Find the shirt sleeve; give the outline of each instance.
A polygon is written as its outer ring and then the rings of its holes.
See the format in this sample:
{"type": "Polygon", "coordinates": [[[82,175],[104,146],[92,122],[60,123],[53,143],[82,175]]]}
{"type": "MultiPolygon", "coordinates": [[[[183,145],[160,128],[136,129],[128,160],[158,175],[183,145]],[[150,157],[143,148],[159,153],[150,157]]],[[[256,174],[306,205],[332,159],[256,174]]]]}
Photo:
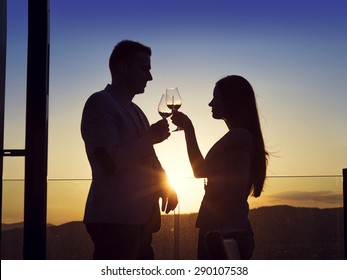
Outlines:
{"type": "Polygon", "coordinates": [[[126,142],[121,141],[122,128],[120,127],[121,119],[120,115],[105,97],[100,94],[94,94],[86,102],[83,112],[81,127],[82,136],[85,142],[87,148],[87,152],[92,153],[95,149],[100,147],[104,148],[116,165],[117,169],[124,167],[137,161],[143,159],[153,156],[154,150],[152,146],[145,136],[138,136],[126,142]]]}

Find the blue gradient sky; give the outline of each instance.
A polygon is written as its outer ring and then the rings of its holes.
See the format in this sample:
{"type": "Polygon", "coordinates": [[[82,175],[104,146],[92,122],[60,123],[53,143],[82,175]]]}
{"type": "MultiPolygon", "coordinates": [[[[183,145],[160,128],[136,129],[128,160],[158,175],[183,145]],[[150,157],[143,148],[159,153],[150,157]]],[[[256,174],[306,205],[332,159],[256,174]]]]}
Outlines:
{"type": "MultiPolygon", "coordinates": [[[[90,94],[103,88],[109,82],[108,59],[114,45],[122,39],[134,39],[152,47],[152,72],[154,80],[148,84],[145,94],[135,97],[134,101],[143,108],[151,123],[158,120],[157,107],[161,95],[167,87],[178,86],[183,100],[181,110],[189,115],[195,124],[201,149],[204,155],[218,138],[226,133],[226,125],[221,121],[213,120],[208,106],[214,85],[217,80],[228,74],[241,74],[250,81],[256,92],[266,146],[271,155],[268,172],[271,176],[286,175],[310,175],[341,174],[341,169],[347,167],[347,96],[346,92],[347,84],[347,2],[341,0],[245,1],[223,0],[199,1],[182,0],[172,1],[58,0],[50,0],[50,46],[51,50],[49,124],[49,178],[91,178],[90,168],[86,158],[79,128],[83,104],[90,94]]],[[[5,148],[24,148],[26,75],[27,21],[27,0],[10,0],[8,4],[8,30],[6,98],[5,148]]],[[[186,153],[183,132],[176,132],[167,141],[156,146],[159,157],[176,187],[187,183],[186,179],[192,176],[186,153]]],[[[6,158],[4,178],[23,178],[23,159],[6,158]]],[[[201,193],[195,200],[200,201],[201,193]]]]}

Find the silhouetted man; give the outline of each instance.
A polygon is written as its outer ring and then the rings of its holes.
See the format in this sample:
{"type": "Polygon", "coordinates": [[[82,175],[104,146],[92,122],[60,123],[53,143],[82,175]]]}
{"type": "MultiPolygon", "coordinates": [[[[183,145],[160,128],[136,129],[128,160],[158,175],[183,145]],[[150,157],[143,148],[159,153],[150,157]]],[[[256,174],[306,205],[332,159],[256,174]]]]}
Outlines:
{"type": "Polygon", "coordinates": [[[109,59],[109,66],[113,82],[103,90],[92,94],[86,102],[83,112],[81,130],[88,158],[92,171],[92,181],[86,205],[84,222],[94,244],[93,259],[155,259],[151,244],[152,240],[152,233],[160,230],[160,219],[159,198],[162,197],[162,211],[169,212],[175,209],[177,203],[177,195],[170,187],[165,173],[155,153],[153,145],[161,142],[168,138],[170,134],[167,120],[163,119],[150,126],[144,113],[132,100],[135,95],[144,93],[147,82],[152,80],[151,69],[151,49],[141,43],[125,40],[116,45],[109,59]]]}

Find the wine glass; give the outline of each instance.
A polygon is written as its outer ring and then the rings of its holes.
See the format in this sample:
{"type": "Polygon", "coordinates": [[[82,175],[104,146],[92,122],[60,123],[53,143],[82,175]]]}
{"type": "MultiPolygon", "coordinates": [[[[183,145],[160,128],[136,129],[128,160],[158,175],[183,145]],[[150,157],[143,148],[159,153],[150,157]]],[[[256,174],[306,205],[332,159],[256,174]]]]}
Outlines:
{"type": "Polygon", "coordinates": [[[168,107],[166,101],[166,94],[163,94],[161,97],[160,101],[158,105],[158,112],[163,119],[165,119],[172,115],[172,110],[169,108],[168,107]]]}
{"type": "MultiPolygon", "coordinates": [[[[167,88],[166,91],[166,101],[167,107],[171,109],[172,111],[172,112],[179,109],[180,108],[182,104],[182,100],[181,98],[177,87],[173,87],[175,88],[167,88]]],[[[178,131],[181,130],[178,126],[174,131],[178,131]]]]}

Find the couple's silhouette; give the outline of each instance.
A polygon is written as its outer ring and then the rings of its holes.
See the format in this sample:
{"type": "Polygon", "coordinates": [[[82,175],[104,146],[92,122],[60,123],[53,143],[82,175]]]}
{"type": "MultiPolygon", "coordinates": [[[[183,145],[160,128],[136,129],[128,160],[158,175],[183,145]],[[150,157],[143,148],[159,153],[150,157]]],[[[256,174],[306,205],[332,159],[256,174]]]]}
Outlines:
{"type": "MultiPolygon", "coordinates": [[[[138,42],[125,40],[115,46],[109,60],[109,65],[112,81],[104,90],[92,94],[86,102],[82,115],[81,130],[92,172],[92,181],[85,209],[84,222],[94,244],[93,259],[154,259],[152,244],[152,234],[160,229],[160,214],[159,197],[162,201],[161,210],[168,213],[176,208],[178,201],[176,193],[169,184],[167,177],[156,155],[153,145],[162,142],[170,136],[168,121],[163,119],[154,124],[150,125],[144,113],[132,100],[135,95],[144,93],[147,82],[152,80],[151,69],[151,48],[138,42]]],[[[255,97],[252,87],[243,77],[233,75],[225,77],[216,83],[212,100],[209,104],[212,108],[213,118],[225,120],[229,131],[215,144],[204,158],[200,152],[192,122],[189,117],[181,112],[175,111],[172,116],[172,122],[184,130],[189,159],[196,178],[206,178],[205,193],[199,212],[196,225],[199,229],[198,259],[214,259],[225,258],[225,246],[231,238],[236,241],[240,258],[247,259],[251,257],[254,246],[253,232],[248,217],[249,210],[247,200],[249,195],[260,196],[265,178],[267,158],[258,116],[255,97]]]]}

